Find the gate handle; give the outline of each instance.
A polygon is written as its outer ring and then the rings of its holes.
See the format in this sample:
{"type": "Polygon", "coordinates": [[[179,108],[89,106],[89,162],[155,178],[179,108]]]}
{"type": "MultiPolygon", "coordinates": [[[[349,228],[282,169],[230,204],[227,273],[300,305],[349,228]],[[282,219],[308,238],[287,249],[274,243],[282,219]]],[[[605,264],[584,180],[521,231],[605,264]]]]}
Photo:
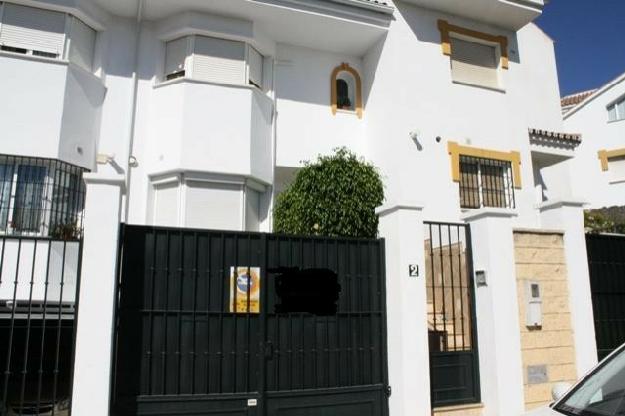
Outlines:
{"type": "Polygon", "coordinates": [[[274,355],[274,347],[272,342],[270,341],[266,341],[265,346],[265,358],[268,359],[272,359],[274,355]]]}

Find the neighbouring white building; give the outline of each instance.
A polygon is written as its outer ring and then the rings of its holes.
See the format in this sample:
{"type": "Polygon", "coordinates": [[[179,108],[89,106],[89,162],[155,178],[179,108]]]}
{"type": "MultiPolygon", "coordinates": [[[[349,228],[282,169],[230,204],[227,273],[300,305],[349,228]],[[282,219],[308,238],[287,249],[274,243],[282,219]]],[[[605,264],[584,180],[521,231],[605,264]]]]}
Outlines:
{"type": "Polygon", "coordinates": [[[570,163],[572,182],[575,194],[587,200],[590,208],[600,208],[625,205],[625,148],[623,142],[625,135],[625,80],[625,74],[595,90],[563,98],[563,105],[565,129],[583,134],[584,139],[577,152],[576,156],[570,163]]]}
{"type": "Polygon", "coordinates": [[[617,130],[600,146],[575,118],[596,107],[606,124],[615,113],[605,105],[616,103],[623,92],[607,87],[568,112],[562,120],[553,41],[532,22],[541,14],[547,0],[179,0],[0,0],[0,179],[0,227],[6,235],[59,236],[85,226],[72,409],[74,415],[109,415],[119,223],[205,229],[271,232],[273,202],[305,161],[344,145],[378,167],[385,181],[386,204],[379,209],[381,235],[386,241],[389,403],[390,416],[463,415],[512,416],[549,402],[552,384],[577,379],[597,362],[583,223],[584,198],[571,163],[585,145],[606,151],[604,174],[595,153],[597,177],[620,171],[617,130]],[[460,246],[462,268],[475,275],[457,303],[476,335],[466,346],[455,320],[437,296],[445,297],[445,268],[429,262],[448,248],[450,254],[460,246]],[[430,359],[434,352],[455,360],[454,352],[472,354],[472,369],[448,373],[430,359]],[[470,225],[470,237],[437,237],[432,235],[431,223],[470,225]],[[81,195],[86,182],[86,203],[72,201],[65,191],[81,195]],[[422,270],[417,278],[408,276],[408,270],[422,270]]]}

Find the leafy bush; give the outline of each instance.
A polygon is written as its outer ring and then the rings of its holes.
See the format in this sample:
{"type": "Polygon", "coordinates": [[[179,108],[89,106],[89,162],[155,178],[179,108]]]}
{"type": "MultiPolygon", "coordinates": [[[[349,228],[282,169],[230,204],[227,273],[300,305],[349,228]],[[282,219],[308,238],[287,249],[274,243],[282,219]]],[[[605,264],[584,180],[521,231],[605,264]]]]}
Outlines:
{"type": "Polygon", "coordinates": [[[338,148],[329,156],[319,156],[315,162],[306,162],[304,167],[299,170],[292,184],[278,196],[274,212],[274,230],[281,233],[349,237],[376,238],[378,230],[378,219],[374,209],[383,203],[384,197],[383,184],[377,168],[361,159],[345,148],[338,148]]]}
{"type": "Polygon", "coordinates": [[[614,206],[612,207],[585,211],[584,219],[586,231],[592,233],[610,233],[625,234],[625,207],[614,206]]]}

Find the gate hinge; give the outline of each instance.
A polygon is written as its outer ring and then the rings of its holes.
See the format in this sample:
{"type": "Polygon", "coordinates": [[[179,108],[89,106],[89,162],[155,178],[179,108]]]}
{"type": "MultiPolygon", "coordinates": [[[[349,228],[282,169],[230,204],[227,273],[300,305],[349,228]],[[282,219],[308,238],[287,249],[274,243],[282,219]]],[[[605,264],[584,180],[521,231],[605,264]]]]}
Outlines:
{"type": "Polygon", "coordinates": [[[385,393],[387,397],[390,397],[392,393],[392,389],[390,385],[387,385],[385,388],[385,393]]]}

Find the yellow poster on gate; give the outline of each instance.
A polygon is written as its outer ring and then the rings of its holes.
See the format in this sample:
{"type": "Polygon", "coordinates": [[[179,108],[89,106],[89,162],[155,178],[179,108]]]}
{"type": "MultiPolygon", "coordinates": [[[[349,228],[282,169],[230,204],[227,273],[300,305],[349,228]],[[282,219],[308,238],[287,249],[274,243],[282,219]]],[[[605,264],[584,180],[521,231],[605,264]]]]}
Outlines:
{"type": "Polygon", "coordinates": [[[260,272],[260,267],[255,267],[239,266],[230,268],[230,277],[229,281],[230,291],[230,313],[260,313],[260,291],[261,287],[260,272]]]}

